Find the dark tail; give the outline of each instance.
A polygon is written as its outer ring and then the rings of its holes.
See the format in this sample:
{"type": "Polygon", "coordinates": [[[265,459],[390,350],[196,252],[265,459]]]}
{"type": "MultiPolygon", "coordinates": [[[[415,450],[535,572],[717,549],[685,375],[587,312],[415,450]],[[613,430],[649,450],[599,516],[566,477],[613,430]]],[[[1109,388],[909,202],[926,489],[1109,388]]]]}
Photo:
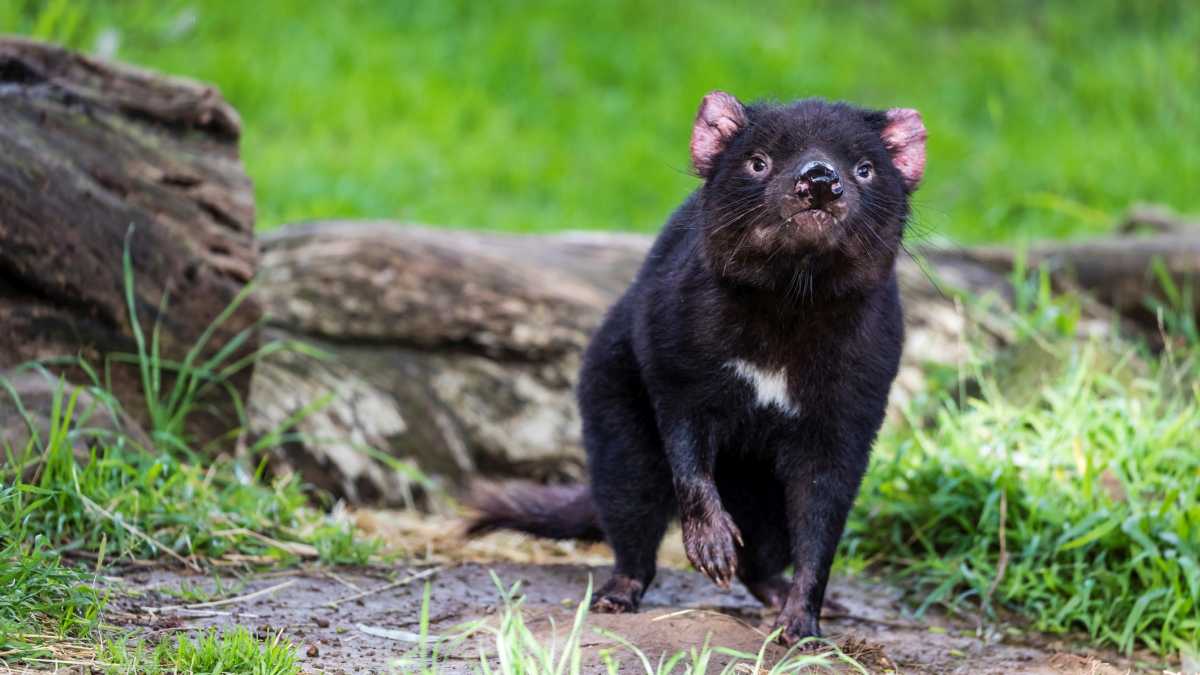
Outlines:
{"type": "Polygon", "coordinates": [[[604,537],[588,486],[582,484],[546,486],[520,482],[510,482],[501,484],[482,483],[474,485],[465,501],[478,514],[468,523],[467,536],[475,536],[503,529],[514,530],[550,539],[571,539],[589,541],[603,541],[604,537]]]}

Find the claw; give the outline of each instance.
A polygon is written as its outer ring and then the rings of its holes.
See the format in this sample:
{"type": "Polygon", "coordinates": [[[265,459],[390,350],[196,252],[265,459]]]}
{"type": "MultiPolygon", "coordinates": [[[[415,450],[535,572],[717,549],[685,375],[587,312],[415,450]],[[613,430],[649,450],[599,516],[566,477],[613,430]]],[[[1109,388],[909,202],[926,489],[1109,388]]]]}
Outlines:
{"type": "Polygon", "coordinates": [[[714,515],[708,515],[705,519],[685,523],[684,534],[685,549],[692,564],[715,584],[725,590],[731,587],[737,565],[736,547],[744,545],[741,533],[727,513],[719,511],[714,515]]]}

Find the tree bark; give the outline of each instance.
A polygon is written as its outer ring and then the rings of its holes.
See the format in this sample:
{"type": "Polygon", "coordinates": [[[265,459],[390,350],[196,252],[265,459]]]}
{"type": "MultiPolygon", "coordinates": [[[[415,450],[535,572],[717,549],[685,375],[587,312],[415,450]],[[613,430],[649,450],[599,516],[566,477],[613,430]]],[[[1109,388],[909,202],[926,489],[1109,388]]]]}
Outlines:
{"type": "MultiPolygon", "coordinates": [[[[85,57],[53,46],[15,38],[3,38],[0,47],[0,369],[33,359],[80,356],[100,373],[111,354],[137,352],[125,296],[122,260],[127,233],[136,286],[133,305],[148,339],[159,319],[163,360],[179,360],[256,272],[253,190],[238,158],[239,117],[213,87],[85,57]],[[168,293],[167,312],[157,316],[168,293]]],[[[198,447],[237,426],[235,408],[224,391],[199,407],[187,429],[198,447]]],[[[133,416],[146,423],[146,407],[137,368],[114,362],[111,372],[113,392],[133,416]]],[[[241,330],[253,330],[262,310],[252,299],[242,304],[217,333],[206,352],[214,353],[241,330]]],[[[245,397],[251,375],[248,370],[230,380],[233,390],[245,397]]],[[[89,375],[75,367],[53,366],[77,382],[88,382],[89,375]]],[[[251,338],[235,356],[249,354],[257,341],[251,338]]]]}
{"type": "Polygon", "coordinates": [[[268,311],[271,339],[302,339],[328,352],[328,359],[286,350],[259,363],[250,396],[252,428],[259,437],[283,429],[297,411],[318,409],[303,417],[277,456],[309,481],[355,501],[403,502],[411,495],[411,476],[391,469],[362,451],[365,446],[417,464],[422,472],[458,482],[477,472],[549,479],[579,478],[583,469],[578,417],[571,393],[581,352],[602,312],[637,269],[647,240],[633,235],[517,237],[486,233],[399,227],[386,223],[330,223],[289,228],[266,235],[259,292],[268,311]]]}

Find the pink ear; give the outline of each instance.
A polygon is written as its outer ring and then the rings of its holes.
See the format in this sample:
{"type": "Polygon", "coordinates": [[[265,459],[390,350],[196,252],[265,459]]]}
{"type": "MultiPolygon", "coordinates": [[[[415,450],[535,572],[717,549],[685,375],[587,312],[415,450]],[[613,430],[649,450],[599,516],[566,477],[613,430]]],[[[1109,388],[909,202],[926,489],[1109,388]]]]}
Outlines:
{"type": "Polygon", "coordinates": [[[926,140],[927,134],[919,112],[914,109],[893,108],[886,112],[887,124],[881,134],[884,143],[891,155],[892,161],[903,177],[908,192],[914,191],[922,179],[926,162],[926,140]]]}
{"type": "Polygon", "coordinates": [[[706,95],[701,104],[694,124],[690,145],[693,166],[701,176],[707,178],[712,170],[717,157],[732,137],[748,123],[743,105],[733,96],[723,91],[713,91],[706,95]]]}

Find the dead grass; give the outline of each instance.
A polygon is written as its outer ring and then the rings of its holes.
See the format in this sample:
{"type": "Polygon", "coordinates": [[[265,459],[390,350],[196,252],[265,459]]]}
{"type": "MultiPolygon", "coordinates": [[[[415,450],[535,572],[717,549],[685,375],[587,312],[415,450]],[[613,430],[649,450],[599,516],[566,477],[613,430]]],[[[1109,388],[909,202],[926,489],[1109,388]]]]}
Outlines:
{"type": "MultiPolygon", "coordinates": [[[[427,514],[409,510],[358,509],[346,514],[360,531],[383,544],[383,551],[413,563],[448,563],[467,562],[484,563],[507,562],[537,564],[567,564],[610,565],[613,561],[611,551],[605,544],[570,541],[549,541],[509,532],[498,532],[472,539],[465,538],[463,517],[452,512],[427,514]]],[[[666,567],[685,569],[689,566],[677,528],[673,527],[667,534],[659,552],[659,563],[666,567]]]]}

